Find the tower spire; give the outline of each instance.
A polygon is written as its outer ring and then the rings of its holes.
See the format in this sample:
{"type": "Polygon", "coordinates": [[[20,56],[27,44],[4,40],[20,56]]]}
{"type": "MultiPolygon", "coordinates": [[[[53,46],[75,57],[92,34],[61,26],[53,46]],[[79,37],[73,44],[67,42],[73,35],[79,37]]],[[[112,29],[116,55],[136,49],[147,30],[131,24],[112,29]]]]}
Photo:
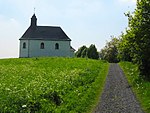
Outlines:
{"type": "Polygon", "coordinates": [[[32,28],[36,28],[37,24],[37,19],[35,15],[35,13],[34,13],[31,19],[31,26],[32,28]]]}

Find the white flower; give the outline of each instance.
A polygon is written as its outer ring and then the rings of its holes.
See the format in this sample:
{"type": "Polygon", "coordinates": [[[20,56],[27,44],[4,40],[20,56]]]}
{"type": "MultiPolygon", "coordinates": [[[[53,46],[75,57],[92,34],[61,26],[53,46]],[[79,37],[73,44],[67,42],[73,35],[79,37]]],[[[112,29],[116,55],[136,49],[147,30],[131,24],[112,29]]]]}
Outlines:
{"type": "Polygon", "coordinates": [[[26,105],[22,105],[22,108],[26,108],[28,106],[26,105]]]}

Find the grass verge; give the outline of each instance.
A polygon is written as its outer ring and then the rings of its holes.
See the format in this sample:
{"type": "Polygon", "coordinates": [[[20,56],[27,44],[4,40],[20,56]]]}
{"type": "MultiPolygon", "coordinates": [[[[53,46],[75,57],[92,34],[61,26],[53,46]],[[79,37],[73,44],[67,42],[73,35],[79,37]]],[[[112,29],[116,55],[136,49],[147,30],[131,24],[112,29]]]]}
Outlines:
{"type": "Polygon", "coordinates": [[[150,82],[145,80],[140,77],[139,73],[138,66],[133,64],[129,62],[121,62],[119,63],[125,74],[127,78],[129,83],[132,87],[133,90],[136,95],[136,96],[140,102],[141,105],[143,109],[146,113],[150,113],[150,82]]]}
{"type": "Polygon", "coordinates": [[[104,85],[108,69],[109,64],[105,62],[97,60],[84,59],[70,58],[30,58],[26,59],[23,58],[19,59],[4,59],[0,60],[0,112],[20,112],[24,113],[29,112],[35,113],[34,112],[65,113],[79,113],[88,112],[92,110],[104,85]]]}

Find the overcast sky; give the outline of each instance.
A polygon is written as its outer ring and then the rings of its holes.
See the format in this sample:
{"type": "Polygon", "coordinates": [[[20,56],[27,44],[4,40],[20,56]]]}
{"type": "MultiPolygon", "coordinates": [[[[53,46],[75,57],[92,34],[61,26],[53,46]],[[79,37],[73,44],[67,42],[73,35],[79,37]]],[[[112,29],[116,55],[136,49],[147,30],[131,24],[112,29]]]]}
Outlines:
{"type": "Polygon", "coordinates": [[[44,25],[49,26],[60,26],[71,39],[72,39],[71,44],[76,50],[83,45],[89,46],[91,44],[95,44],[99,51],[105,46],[106,40],[111,40],[110,35],[119,36],[123,30],[124,31],[128,24],[127,16],[125,18],[124,13],[128,11],[134,11],[136,4],[135,0],[0,0],[0,58],[10,58],[19,56],[19,39],[23,34],[30,24],[30,19],[34,12],[34,6],[35,8],[35,13],[37,17],[37,22],[40,26],[44,25]]]}

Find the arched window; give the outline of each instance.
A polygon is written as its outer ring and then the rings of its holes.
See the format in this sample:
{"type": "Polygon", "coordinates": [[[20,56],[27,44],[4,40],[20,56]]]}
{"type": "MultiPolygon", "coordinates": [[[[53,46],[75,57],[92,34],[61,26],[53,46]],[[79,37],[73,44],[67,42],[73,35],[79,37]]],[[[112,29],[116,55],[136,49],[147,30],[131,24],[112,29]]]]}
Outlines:
{"type": "Polygon", "coordinates": [[[55,49],[59,49],[59,44],[57,42],[55,45],[55,49]]]}
{"type": "Polygon", "coordinates": [[[24,50],[26,47],[26,43],[24,41],[23,46],[24,50]]]}
{"type": "Polygon", "coordinates": [[[42,41],[40,48],[43,49],[44,49],[44,43],[42,41]]]}

